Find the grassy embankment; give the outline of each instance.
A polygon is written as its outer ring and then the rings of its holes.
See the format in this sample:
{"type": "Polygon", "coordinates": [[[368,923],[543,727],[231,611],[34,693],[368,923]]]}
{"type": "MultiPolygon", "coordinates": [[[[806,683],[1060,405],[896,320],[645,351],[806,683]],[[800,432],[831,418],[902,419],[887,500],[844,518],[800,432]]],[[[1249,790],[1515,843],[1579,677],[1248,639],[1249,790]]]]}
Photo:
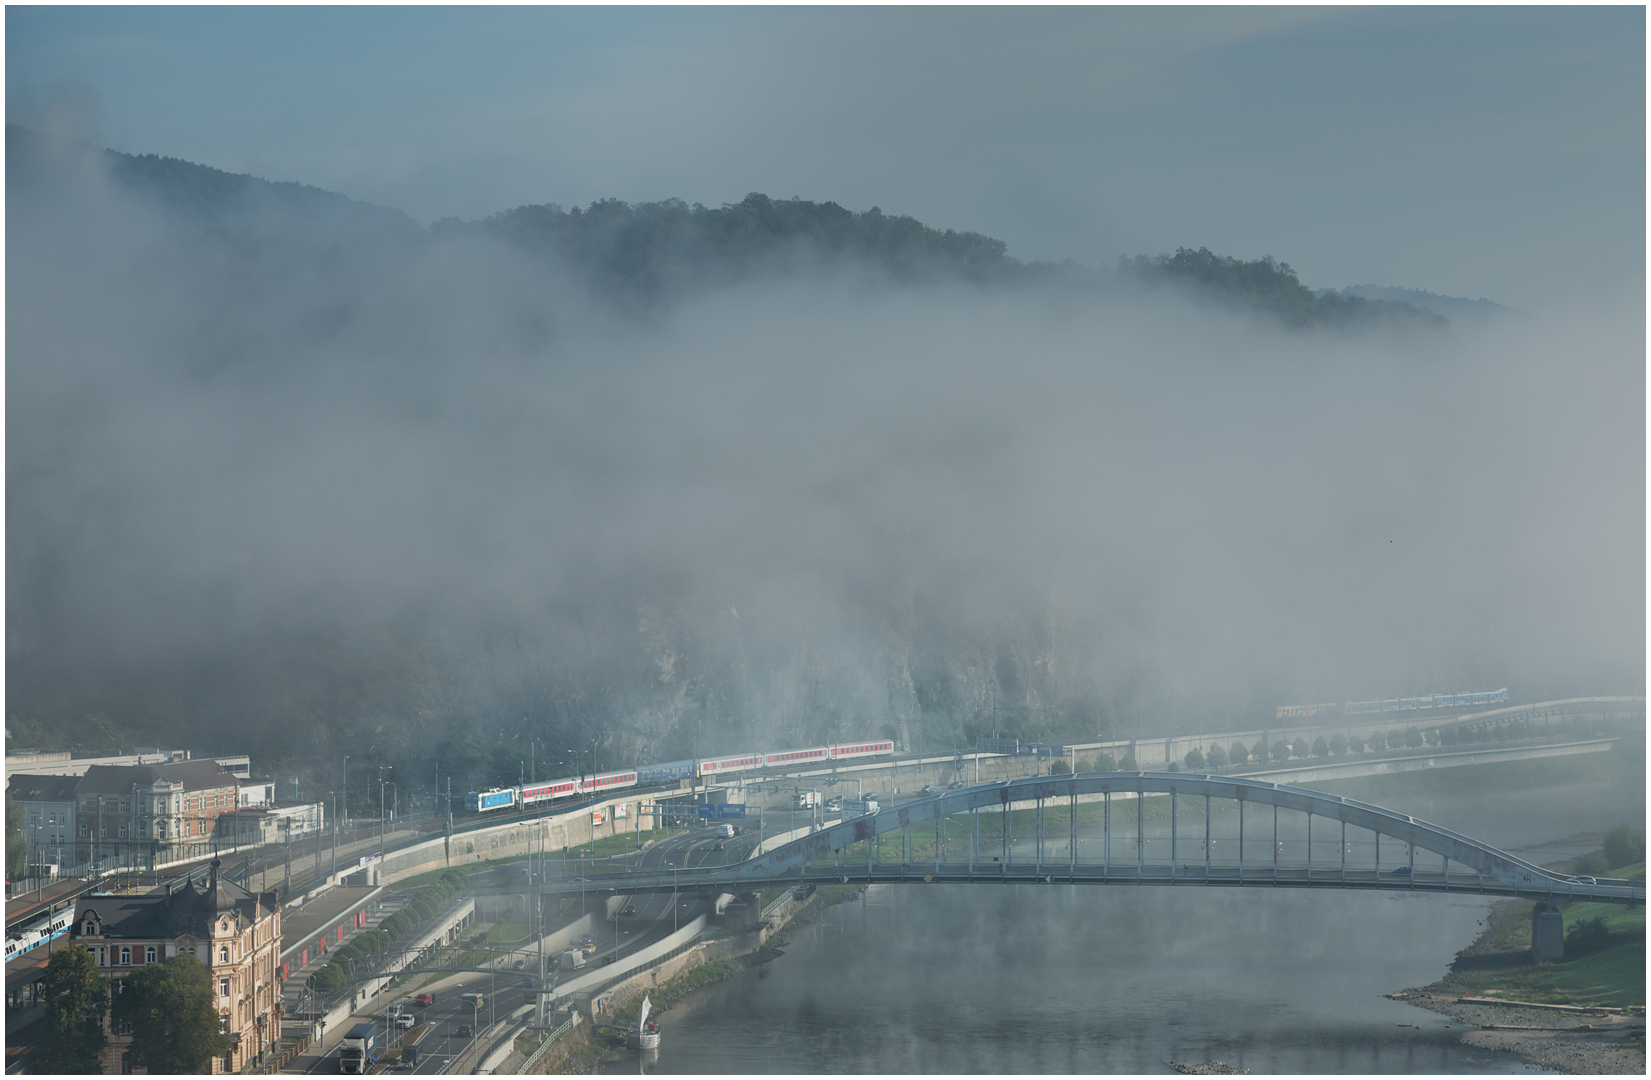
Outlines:
{"type": "MultiPolygon", "coordinates": [[[[1605,941],[1575,956],[1576,941],[1568,941],[1566,959],[1537,965],[1530,957],[1533,904],[1510,900],[1494,907],[1485,932],[1453,964],[1451,978],[1475,995],[1542,1003],[1643,1009],[1645,1005],[1645,907],[1580,902],[1559,906],[1567,933],[1596,917],[1609,934],[1605,941]]],[[[1609,869],[1607,877],[1645,879],[1645,863],[1609,869]]]]}

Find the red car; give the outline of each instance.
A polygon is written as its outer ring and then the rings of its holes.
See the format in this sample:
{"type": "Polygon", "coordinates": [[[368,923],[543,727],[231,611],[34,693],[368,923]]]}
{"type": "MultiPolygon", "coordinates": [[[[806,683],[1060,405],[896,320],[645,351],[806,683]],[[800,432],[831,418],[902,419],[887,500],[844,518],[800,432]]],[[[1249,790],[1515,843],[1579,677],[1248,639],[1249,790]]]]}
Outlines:
{"type": "Polygon", "coordinates": [[[430,993],[423,993],[416,996],[413,1000],[413,1004],[419,1006],[429,1006],[434,1004],[434,995],[430,993]]]}

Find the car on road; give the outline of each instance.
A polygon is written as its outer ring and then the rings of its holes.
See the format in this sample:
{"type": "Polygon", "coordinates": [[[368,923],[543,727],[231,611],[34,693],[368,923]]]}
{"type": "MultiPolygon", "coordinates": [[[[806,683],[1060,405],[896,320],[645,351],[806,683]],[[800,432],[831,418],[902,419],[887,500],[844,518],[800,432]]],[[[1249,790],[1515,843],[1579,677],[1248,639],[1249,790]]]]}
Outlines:
{"type": "Polygon", "coordinates": [[[396,1027],[403,1029],[410,1029],[415,1026],[416,1021],[412,1014],[408,1013],[397,1014],[393,1019],[396,1027]]]}
{"type": "Polygon", "coordinates": [[[920,793],[924,795],[932,795],[937,794],[939,790],[937,786],[933,784],[927,784],[920,789],[920,793]]]}
{"type": "Polygon", "coordinates": [[[968,786],[964,781],[958,780],[960,781],[955,781],[948,785],[947,790],[958,790],[968,786]]]}
{"type": "Polygon", "coordinates": [[[724,851],[724,845],[720,842],[715,844],[711,850],[715,852],[724,851]]]}
{"type": "Polygon", "coordinates": [[[433,993],[420,993],[413,1000],[413,1004],[417,1006],[429,1006],[435,1004],[435,997],[433,993]]]}
{"type": "Polygon", "coordinates": [[[1411,876],[1412,872],[1412,867],[1408,866],[1402,866],[1391,871],[1392,874],[1396,876],[1411,876]]]}
{"type": "Polygon", "coordinates": [[[513,964],[513,970],[520,971],[524,969],[526,963],[525,959],[517,959],[513,964]]]}
{"type": "Polygon", "coordinates": [[[539,979],[535,976],[530,976],[525,977],[524,986],[528,989],[537,989],[539,985],[539,979]]]}
{"type": "Polygon", "coordinates": [[[621,916],[628,917],[635,917],[637,912],[633,905],[628,905],[620,912],[621,916]]]}
{"type": "Polygon", "coordinates": [[[469,1038],[473,1036],[473,1032],[470,1025],[459,1025],[453,1032],[451,1037],[460,1038],[469,1038]]]}
{"type": "Polygon", "coordinates": [[[587,940],[580,943],[579,947],[581,952],[586,956],[591,956],[595,954],[597,950],[597,945],[593,941],[587,940]]]}
{"type": "Polygon", "coordinates": [[[1570,877],[1566,879],[1567,883],[1591,885],[1597,884],[1596,880],[1593,876],[1580,876],[1570,877]]]}

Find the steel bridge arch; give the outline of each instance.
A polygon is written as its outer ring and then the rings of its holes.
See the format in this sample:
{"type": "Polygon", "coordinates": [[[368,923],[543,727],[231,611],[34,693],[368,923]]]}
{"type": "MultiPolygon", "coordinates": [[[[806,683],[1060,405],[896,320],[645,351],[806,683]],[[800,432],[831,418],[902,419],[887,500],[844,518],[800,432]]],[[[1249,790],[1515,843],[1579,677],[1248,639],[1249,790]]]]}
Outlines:
{"type": "Polygon", "coordinates": [[[1390,837],[1463,866],[1501,886],[1494,891],[1560,902],[1585,900],[1644,903],[1645,884],[1579,884],[1454,831],[1379,806],[1311,790],[1246,778],[1164,772],[1119,772],[1000,781],[942,793],[825,827],[737,865],[688,871],[625,874],[591,884],[597,888],[619,890],[712,886],[740,890],[799,877],[805,867],[849,846],[917,825],[985,808],[1006,811],[1011,805],[1107,794],[1139,797],[1164,794],[1227,799],[1245,804],[1297,811],[1390,837]]]}

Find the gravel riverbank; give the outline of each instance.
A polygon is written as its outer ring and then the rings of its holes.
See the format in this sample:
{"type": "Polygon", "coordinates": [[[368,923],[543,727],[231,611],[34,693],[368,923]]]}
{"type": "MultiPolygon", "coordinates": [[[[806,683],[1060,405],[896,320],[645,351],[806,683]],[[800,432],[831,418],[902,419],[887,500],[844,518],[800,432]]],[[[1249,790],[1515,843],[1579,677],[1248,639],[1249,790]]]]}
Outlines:
{"type": "Polygon", "coordinates": [[[1464,1027],[1459,1042],[1484,1049],[1510,1051],[1532,1064],[1570,1074],[1646,1074],[1644,1010],[1588,1009],[1558,1009],[1485,1001],[1487,991],[1457,974],[1458,965],[1489,959],[1498,960],[1514,955],[1499,951],[1493,940],[1510,921],[1528,919],[1528,903],[1508,901],[1493,906],[1477,939],[1457,956],[1452,972],[1433,984],[1388,995],[1393,999],[1443,1014],[1464,1027]]]}

